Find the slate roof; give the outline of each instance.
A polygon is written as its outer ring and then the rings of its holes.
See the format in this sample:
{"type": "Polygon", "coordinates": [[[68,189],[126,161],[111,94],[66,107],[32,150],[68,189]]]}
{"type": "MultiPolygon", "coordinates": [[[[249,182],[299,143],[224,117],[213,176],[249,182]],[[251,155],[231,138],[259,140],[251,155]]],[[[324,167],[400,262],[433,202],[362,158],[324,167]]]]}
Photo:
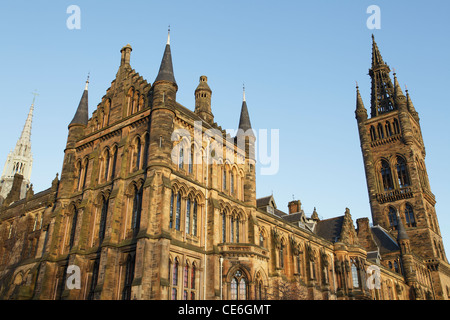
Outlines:
{"type": "Polygon", "coordinates": [[[316,234],[332,242],[334,242],[338,241],[340,236],[344,219],[344,216],[341,216],[337,217],[318,221],[316,228],[316,234]]]}
{"type": "Polygon", "coordinates": [[[165,50],[163,56],[160,67],[159,72],[154,82],[158,81],[163,80],[175,83],[176,84],[175,78],[174,76],[172,60],[171,55],[170,44],[166,44],[165,50]]]}
{"type": "Polygon", "coordinates": [[[252,128],[248,111],[247,105],[245,99],[242,104],[241,112],[240,117],[239,125],[238,129],[242,129],[245,132],[250,129],[252,129],[252,128]]]}
{"type": "Polygon", "coordinates": [[[78,124],[87,125],[89,116],[88,111],[88,93],[87,84],[80,100],[80,102],[74,117],[69,125],[69,126],[73,124],[78,124]]]}
{"type": "Polygon", "coordinates": [[[385,230],[381,227],[377,225],[378,226],[371,227],[371,231],[373,235],[374,240],[376,243],[378,247],[381,254],[388,253],[400,250],[400,249],[395,239],[390,236],[386,230],[385,230]]]}

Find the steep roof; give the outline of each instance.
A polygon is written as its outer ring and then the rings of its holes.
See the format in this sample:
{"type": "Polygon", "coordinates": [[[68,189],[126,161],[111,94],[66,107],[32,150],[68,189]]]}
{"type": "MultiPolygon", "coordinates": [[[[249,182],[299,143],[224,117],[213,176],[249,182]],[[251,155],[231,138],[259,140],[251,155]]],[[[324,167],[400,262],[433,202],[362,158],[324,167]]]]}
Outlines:
{"type": "Polygon", "coordinates": [[[69,126],[75,124],[87,125],[89,117],[88,112],[88,90],[89,78],[86,82],[85,88],[82,95],[81,99],[74,117],[69,125],[69,126]]]}
{"type": "Polygon", "coordinates": [[[335,242],[339,240],[341,233],[344,220],[344,216],[340,216],[338,217],[332,218],[324,220],[321,220],[317,222],[316,230],[316,234],[332,242],[335,242]]]}
{"type": "Polygon", "coordinates": [[[374,240],[376,243],[378,247],[381,254],[386,253],[397,251],[400,249],[395,239],[392,238],[385,229],[377,225],[378,226],[371,227],[371,231],[373,235],[374,240]]]}
{"type": "Polygon", "coordinates": [[[160,67],[159,72],[154,82],[160,81],[163,80],[175,83],[176,85],[176,83],[173,70],[173,68],[170,45],[170,32],[168,38],[168,39],[163,56],[160,67]]]}

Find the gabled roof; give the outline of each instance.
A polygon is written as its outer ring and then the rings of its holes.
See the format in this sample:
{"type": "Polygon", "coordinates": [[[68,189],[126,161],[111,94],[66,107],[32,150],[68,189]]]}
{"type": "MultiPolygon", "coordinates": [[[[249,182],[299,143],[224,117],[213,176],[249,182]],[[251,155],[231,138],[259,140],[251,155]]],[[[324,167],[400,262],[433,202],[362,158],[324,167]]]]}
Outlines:
{"type": "Polygon", "coordinates": [[[341,234],[342,228],[342,227],[344,220],[344,216],[341,216],[337,217],[318,221],[316,227],[316,234],[332,242],[340,241],[339,240],[341,234]]]}

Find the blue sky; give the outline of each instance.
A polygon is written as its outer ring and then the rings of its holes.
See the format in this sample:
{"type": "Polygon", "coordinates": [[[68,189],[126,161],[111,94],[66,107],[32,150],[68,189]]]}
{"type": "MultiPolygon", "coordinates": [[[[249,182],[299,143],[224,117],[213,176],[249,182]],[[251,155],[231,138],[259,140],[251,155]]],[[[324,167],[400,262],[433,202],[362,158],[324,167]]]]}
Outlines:
{"type": "Polygon", "coordinates": [[[3,44],[1,51],[0,106],[2,111],[0,119],[0,168],[19,137],[35,90],[39,93],[35,107],[32,136],[32,149],[34,157],[32,180],[35,192],[49,188],[52,180],[61,170],[67,135],[67,126],[73,116],[81,96],[86,76],[90,72],[89,106],[92,113],[115,77],[120,61],[120,49],[128,43],[133,47],[131,66],[152,84],[156,77],[167,36],[167,26],[171,24],[171,45],[175,76],[179,87],[177,101],[190,109],[194,109],[194,93],[200,75],[206,75],[212,91],[212,106],[216,121],[225,129],[234,129],[238,126],[243,82],[252,124],[255,129],[280,129],[280,166],[277,174],[268,176],[257,175],[257,196],[262,197],[273,193],[279,209],[287,212],[287,203],[294,198],[302,201],[305,212],[311,213],[315,207],[323,219],[343,215],[346,207],[350,208],[353,219],[371,216],[355,116],[355,81],[358,81],[366,109],[370,109],[370,79],[367,74],[371,61],[371,33],[375,36],[384,59],[396,72],[403,89],[406,84],[420,118],[427,154],[426,163],[432,190],[437,200],[436,208],[446,249],[450,248],[450,188],[449,133],[446,129],[450,119],[450,107],[448,97],[450,63],[448,53],[450,46],[448,15],[450,5],[449,1],[252,1],[89,1],[73,0],[69,1],[11,1],[3,3],[0,12],[0,36],[3,44]],[[381,30],[369,30],[365,23],[370,15],[366,11],[369,5],[378,5],[381,10],[381,30]],[[81,11],[81,29],[67,29],[66,22],[70,15],[66,11],[70,5],[78,5],[81,11]]]}

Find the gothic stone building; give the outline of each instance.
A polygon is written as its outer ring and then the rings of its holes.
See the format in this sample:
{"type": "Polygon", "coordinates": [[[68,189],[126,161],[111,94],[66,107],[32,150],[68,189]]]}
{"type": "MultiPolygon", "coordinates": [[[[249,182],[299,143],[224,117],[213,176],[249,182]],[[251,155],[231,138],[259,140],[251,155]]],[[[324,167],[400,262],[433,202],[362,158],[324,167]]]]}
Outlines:
{"type": "Polygon", "coordinates": [[[389,67],[383,62],[377,46],[373,40],[371,118],[367,113],[357,88],[356,113],[372,214],[373,225],[367,217],[353,221],[349,209],[342,209],[344,215],[324,220],[315,212],[306,215],[299,201],[289,202],[287,214],[278,209],[272,196],[256,199],[255,162],[255,140],[244,94],[237,135],[232,137],[215,122],[211,106],[211,90],[205,76],[201,76],[195,95],[194,112],[178,103],[176,97],[178,87],[173,72],[170,45],[168,40],[157,77],[152,85],[130,67],[131,46],[122,47],[120,66],[115,78],[90,118],[88,114],[88,82],[69,128],[61,176],[54,179],[49,189],[35,194],[32,189],[21,195],[23,175],[16,173],[10,191],[0,207],[0,298],[5,299],[196,299],[449,299],[450,269],[445,255],[424,161],[425,151],[419,120],[408,93],[404,96],[395,76],[392,85],[389,67]]]}

